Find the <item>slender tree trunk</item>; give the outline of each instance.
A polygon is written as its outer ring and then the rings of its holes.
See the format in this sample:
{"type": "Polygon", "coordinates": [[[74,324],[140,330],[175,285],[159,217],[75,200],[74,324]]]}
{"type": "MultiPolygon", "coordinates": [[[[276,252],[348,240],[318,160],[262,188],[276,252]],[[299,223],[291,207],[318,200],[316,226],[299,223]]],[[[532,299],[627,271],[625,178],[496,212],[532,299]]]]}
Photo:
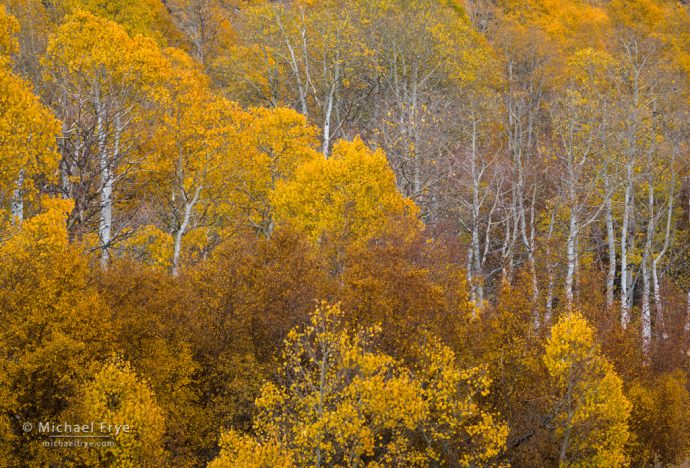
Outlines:
{"type": "Polygon", "coordinates": [[[661,256],[656,256],[652,262],[652,286],[654,299],[656,319],[655,320],[655,327],[658,332],[658,336],[663,339],[667,338],[665,327],[664,313],[663,308],[660,286],[658,271],[658,262],[661,256]]]}
{"type": "MultiPolygon", "coordinates": [[[[280,30],[284,37],[285,44],[288,50],[290,57],[290,66],[292,70],[296,85],[300,104],[300,111],[305,117],[308,116],[307,95],[307,88],[302,79],[301,73],[295,51],[295,48],[288,38],[283,26],[282,22],[278,13],[276,13],[276,22],[280,30]]],[[[303,27],[300,31],[302,42],[302,47],[305,54],[306,54],[308,49],[307,44],[306,30],[303,27]]],[[[306,67],[307,81],[309,80],[308,71],[308,67],[306,67]]],[[[305,55],[305,61],[308,61],[308,56],[305,55]]],[[[308,62],[304,65],[308,66],[308,62]]]]}
{"type": "Polygon", "coordinates": [[[507,131],[508,150],[512,160],[512,172],[510,218],[507,223],[506,237],[502,251],[504,260],[503,275],[503,281],[508,284],[512,284],[515,258],[515,247],[518,235],[521,228],[520,218],[521,220],[520,210],[523,205],[521,201],[523,195],[522,188],[521,148],[520,133],[519,103],[514,100],[512,95],[513,71],[513,63],[509,58],[507,71],[508,79],[508,87],[506,91],[507,131]]]}
{"type": "Polygon", "coordinates": [[[514,265],[514,253],[515,235],[516,231],[514,227],[514,210],[515,212],[514,202],[511,202],[511,207],[510,212],[506,218],[505,225],[505,234],[501,252],[502,256],[502,283],[510,285],[512,284],[514,265]]]}
{"type": "Polygon", "coordinates": [[[575,276],[577,272],[577,264],[578,244],[577,240],[579,233],[577,197],[576,190],[576,170],[574,156],[571,149],[567,149],[567,170],[568,184],[567,188],[568,192],[569,226],[568,236],[566,244],[566,257],[567,265],[566,269],[565,290],[566,303],[568,310],[572,310],[574,303],[574,290],[575,276]]]}
{"type": "Polygon", "coordinates": [[[471,170],[472,180],[472,223],[471,246],[473,261],[472,267],[474,270],[475,276],[472,288],[476,293],[476,303],[478,307],[482,308],[484,299],[482,271],[482,258],[480,252],[479,227],[480,217],[480,184],[481,180],[477,164],[478,151],[477,150],[477,124],[476,119],[473,119],[472,126],[471,170]]]}
{"type": "Polygon", "coordinates": [[[107,268],[110,256],[109,252],[109,248],[111,240],[112,220],[112,205],[113,179],[109,161],[106,155],[101,155],[100,162],[101,177],[103,181],[103,186],[101,192],[101,214],[99,226],[99,234],[102,246],[101,265],[103,268],[107,268]]]}
{"type": "Polygon", "coordinates": [[[651,328],[650,292],[649,256],[646,248],[642,262],[643,293],[642,296],[641,317],[642,327],[642,347],[644,352],[648,353],[650,348],[652,331],[651,328]]]}
{"type": "Polygon", "coordinates": [[[97,135],[99,150],[99,160],[100,178],[102,186],[100,194],[100,210],[99,233],[102,249],[100,262],[103,269],[107,268],[110,257],[109,248],[110,248],[112,224],[112,207],[113,201],[112,197],[113,189],[113,179],[112,162],[108,154],[104,116],[105,110],[100,101],[100,95],[97,95],[96,103],[97,121],[97,135]]]}
{"type": "Polygon", "coordinates": [[[59,165],[60,173],[60,185],[62,197],[65,199],[70,198],[71,192],[71,184],[69,179],[70,171],[69,164],[63,155],[59,165]]]}
{"type": "Polygon", "coordinates": [[[482,308],[484,299],[482,265],[479,244],[479,237],[478,228],[473,228],[472,241],[472,246],[474,262],[474,268],[476,277],[475,282],[476,298],[478,307],[482,308]]]}
{"type": "Polygon", "coordinates": [[[25,173],[24,169],[20,169],[18,177],[16,183],[16,187],[13,194],[11,205],[11,213],[15,221],[19,224],[23,221],[24,213],[24,183],[25,173]]]}
{"type": "Polygon", "coordinates": [[[568,309],[572,309],[574,302],[574,283],[576,268],[577,254],[576,243],[578,232],[578,222],[576,213],[574,207],[571,207],[570,211],[569,226],[569,232],[566,247],[566,252],[567,266],[565,284],[565,293],[568,309]]]}
{"type": "Polygon", "coordinates": [[[412,88],[411,96],[408,113],[407,124],[409,127],[409,133],[412,134],[414,149],[410,152],[406,150],[407,154],[412,157],[413,167],[413,184],[412,195],[414,200],[421,200],[422,192],[422,163],[419,152],[419,144],[416,118],[417,100],[417,66],[413,67],[413,83],[410,87],[412,88]]]}
{"type": "MultiPolygon", "coordinates": [[[[607,236],[608,254],[608,258],[609,262],[606,281],[606,306],[608,310],[612,310],[614,301],[614,288],[616,269],[616,252],[615,235],[613,215],[611,196],[607,196],[605,203],[605,212],[607,236]]],[[[610,194],[610,184],[608,174],[606,174],[604,180],[606,193],[610,194]]]]}
{"type": "Polygon", "coordinates": [[[656,257],[652,260],[652,273],[653,289],[656,317],[656,326],[660,333],[661,339],[666,339],[667,335],[666,333],[664,315],[660,285],[658,270],[658,265],[665,255],[670,246],[673,215],[675,184],[675,174],[674,170],[675,156],[675,152],[671,164],[671,168],[672,176],[668,202],[664,241],[662,248],[656,257]]]}
{"type": "MultiPolygon", "coordinates": [[[[62,121],[61,128],[61,136],[59,140],[61,143],[60,145],[61,159],[59,163],[60,179],[60,187],[63,199],[71,198],[71,185],[69,177],[71,175],[70,166],[68,159],[70,153],[67,149],[67,145],[63,142],[70,140],[70,126],[65,115],[61,116],[62,121]]],[[[74,155],[71,159],[76,162],[79,158],[79,151],[80,143],[75,147],[74,155]]],[[[67,98],[63,96],[61,100],[67,98]]]]}
{"type": "Polygon", "coordinates": [[[632,273],[629,268],[628,261],[628,251],[634,251],[634,233],[631,229],[634,205],[633,167],[637,154],[637,130],[640,119],[639,113],[640,91],[639,77],[640,70],[636,68],[632,76],[632,104],[631,115],[628,120],[627,137],[626,185],[624,203],[624,209],[621,234],[621,278],[620,282],[621,296],[621,324],[625,330],[630,322],[630,312],[633,300],[633,294],[632,273]]]}
{"type": "Polygon", "coordinates": [[[180,264],[179,265],[183,237],[186,233],[189,227],[194,207],[198,201],[201,189],[197,188],[193,197],[185,203],[182,222],[175,233],[174,244],[172,272],[172,276],[178,276],[180,264]]]}
{"type": "Polygon", "coordinates": [[[324,118],[323,129],[323,137],[322,152],[327,158],[330,152],[331,122],[336,83],[334,82],[331,87],[328,94],[327,98],[326,107],[324,118]]]}
{"type": "Polygon", "coordinates": [[[631,212],[630,206],[632,194],[632,169],[630,162],[626,168],[627,180],[624,198],[624,208],[621,231],[621,270],[620,277],[621,311],[621,326],[626,329],[630,321],[630,301],[628,295],[628,284],[629,272],[627,260],[628,260],[628,235],[631,212]]]}
{"type": "Polygon", "coordinates": [[[648,218],[646,238],[642,262],[642,271],[643,289],[641,311],[642,333],[642,346],[645,353],[649,352],[652,333],[650,297],[651,288],[650,267],[650,260],[652,255],[653,241],[656,229],[654,204],[655,200],[653,181],[651,177],[652,168],[650,155],[648,167],[648,175],[647,179],[648,193],[648,218]]]}
{"type": "Polygon", "coordinates": [[[652,262],[652,273],[653,289],[656,317],[656,325],[660,332],[660,336],[665,339],[666,337],[664,314],[658,270],[659,262],[663,259],[669,247],[670,241],[672,219],[673,201],[671,198],[668,208],[666,230],[664,244],[661,250],[652,262]]]}
{"type": "Polygon", "coordinates": [[[473,250],[470,246],[467,250],[467,262],[466,266],[467,276],[467,281],[470,286],[469,294],[470,296],[470,301],[477,304],[477,298],[476,289],[474,285],[473,268],[473,257],[474,253],[473,250]]]}
{"type": "Polygon", "coordinates": [[[538,318],[538,310],[537,303],[539,296],[539,286],[536,267],[536,261],[534,253],[535,247],[535,216],[536,194],[537,190],[535,185],[534,187],[530,208],[530,232],[528,242],[528,261],[530,269],[532,292],[532,307],[534,316],[538,318]]]}
{"type": "Polygon", "coordinates": [[[555,221],[556,213],[557,209],[554,209],[551,215],[546,241],[546,251],[547,273],[547,284],[546,303],[544,319],[544,326],[549,327],[552,319],[555,281],[555,265],[551,258],[552,251],[551,248],[551,242],[555,221]]]}

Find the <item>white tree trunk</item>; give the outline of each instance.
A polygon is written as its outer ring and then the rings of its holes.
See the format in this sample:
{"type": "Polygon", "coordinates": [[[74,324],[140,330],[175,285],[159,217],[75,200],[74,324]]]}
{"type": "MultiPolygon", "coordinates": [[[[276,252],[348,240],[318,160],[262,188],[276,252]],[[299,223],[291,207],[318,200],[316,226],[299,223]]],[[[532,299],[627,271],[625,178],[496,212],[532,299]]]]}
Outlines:
{"type": "Polygon", "coordinates": [[[663,339],[668,338],[666,333],[662,298],[658,270],[658,265],[665,255],[670,246],[672,226],[674,201],[675,183],[675,173],[673,173],[673,166],[675,159],[675,154],[671,164],[673,174],[670,187],[668,204],[664,239],[664,243],[661,250],[652,261],[652,275],[653,289],[656,317],[656,325],[663,339]]]}
{"type": "Polygon", "coordinates": [[[628,244],[628,235],[630,219],[630,205],[632,193],[632,168],[628,163],[627,172],[627,181],[624,198],[624,208],[621,231],[621,272],[620,276],[621,312],[621,326],[626,330],[630,320],[630,301],[628,295],[628,282],[629,272],[627,260],[628,260],[628,254],[627,250],[628,244]]]}
{"type": "Polygon", "coordinates": [[[511,202],[511,210],[505,221],[505,233],[501,251],[502,261],[502,283],[510,285],[512,283],[514,268],[514,247],[516,238],[515,217],[515,211],[514,198],[511,202]]]}
{"type": "Polygon", "coordinates": [[[648,217],[646,237],[642,263],[642,272],[643,288],[641,314],[642,330],[642,346],[645,353],[649,352],[651,341],[652,331],[650,297],[651,289],[650,266],[650,261],[653,254],[653,240],[656,232],[655,207],[655,197],[653,181],[651,176],[652,172],[651,151],[648,157],[647,178],[648,195],[647,200],[648,217]]]}
{"type": "Polygon", "coordinates": [[[577,272],[578,254],[578,243],[579,227],[577,197],[577,170],[573,152],[570,147],[567,151],[567,188],[569,219],[569,225],[568,236],[566,244],[566,267],[565,290],[566,303],[568,310],[572,310],[574,303],[574,292],[575,276],[577,272]]]}
{"type": "Polygon", "coordinates": [[[185,210],[183,222],[176,232],[174,240],[174,248],[172,266],[172,276],[178,276],[179,272],[179,262],[181,250],[182,242],[183,235],[185,234],[187,227],[189,223],[190,214],[189,205],[185,205],[185,210]]]}
{"type": "Polygon", "coordinates": [[[173,277],[179,275],[180,259],[183,236],[188,230],[191,219],[193,209],[198,199],[198,190],[196,195],[190,202],[185,204],[182,222],[175,233],[174,242],[172,273],[173,277]]]}
{"type": "Polygon", "coordinates": [[[658,335],[663,339],[667,338],[665,327],[662,299],[661,295],[658,271],[658,264],[661,254],[652,260],[652,285],[656,316],[655,325],[658,331],[658,335]]]}
{"type": "Polygon", "coordinates": [[[109,248],[111,240],[112,230],[112,204],[113,178],[109,160],[106,155],[101,155],[100,162],[101,178],[103,186],[101,192],[101,213],[99,227],[99,235],[102,245],[101,264],[103,268],[107,268],[110,256],[109,253],[109,248]]]}
{"type": "Polygon", "coordinates": [[[477,304],[477,297],[476,290],[474,286],[474,280],[472,270],[473,272],[473,250],[471,247],[467,249],[467,262],[466,267],[467,281],[470,286],[469,295],[471,302],[477,304]]]}
{"type": "Polygon", "coordinates": [[[323,137],[322,152],[324,156],[328,157],[330,149],[331,125],[331,119],[333,107],[333,102],[335,97],[335,93],[336,83],[334,82],[331,87],[328,94],[327,99],[325,112],[324,116],[323,131],[323,137]]]}
{"type": "Polygon", "coordinates": [[[651,327],[650,291],[650,277],[648,264],[649,262],[648,253],[646,249],[642,262],[642,268],[643,288],[641,314],[642,334],[642,347],[645,354],[649,352],[652,332],[651,327]]]}
{"type": "Polygon", "coordinates": [[[630,312],[633,300],[632,275],[628,265],[628,247],[634,246],[634,237],[630,231],[633,213],[631,204],[634,205],[633,167],[637,154],[637,130],[640,120],[639,108],[640,96],[640,69],[635,67],[632,77],[632,106],[627,123],[627,142],[626,183],[623,218],[621,232],[621,277],[620,281],[621,297],[621,325],[625,330],[630,322],[630,312]]]}
{"type": "Polygon", "coordinates": [[[110,257],[109,251],[111,239],[112,221],[112,207],[113,201],[112,196],[114,180],[111,161],[108,154],[106,136],[104,109],[100,101],[100,96],[97,94],[96,101],[97,125],[97,135],[99,150],[99,164],[101,185],[100,198],[100,210],[99,237],[102,248],[100,261],[103,268],[107,268],[110,257]]]}
{"type": "Polygon", "coordinates": [[[530,231],[527,249],[528,249],[528,261],[530,269],[532,292],[532,307],[534,317],[538,316],[538,310],[537,303],[539,296],[539,287],[537,275],[535,255],[534,256],[535,244],[535,216],[536,194],[536,185],[533,190],[533,194],[530,209],[530,231]]]}
{"type": "Polygon", "coordinates": [[[303,81],[299,64],[295,51],[295,47],[291,42],[284,28],[280,15],[276,11],[276,22],[283,36],[290,58],[289,63],[292,70],[296,85],[300,104],[300,111],[305,117],[308,116],[307,93],[307,84],[310,79],[309,75],[308,56],[308,49],[306,31],[304,27],[299,29],[302,42],[301,46],[304,53],[306,83],[303,81]]]}
{"type": "Polygon", "coordinates": [[[24,209],[24,202],[23,198],[24,194],[24,183],[25,173],[24,169],[20,169],[18,177],[16,183],[16,187],[13,194],[11,205],[11,213],[14,220],[19,224],[23,221],[24,209]]]}
{"type": "Polygon", "coordinates": [[[474,271],[474,281],[472,284],[472,288],[475,293],[475,298],[477,306],[481,308],[483,304],[484,297],[482,271],[482,258],[480,252],[479,227],[480,219],[480,186],[481,178],[477,164],[478,151],[477,150],[477,124],[476,119],[473,119],[472,126],[472,150],[471,158],[472,192],[472,222],[471,247],[473,262],[471,266],[474,271]]]}
{"type": "Polygon", "coordinates": [[[551,241],[553,233],[557,210],[555,207],[551,215],[546,241],[547,282],[546,302],[544,320],[544,326],[549,327],[551,323],[553,312],[553,306],[555,282],[555,264],[551,258],[551,241]]]}
{"type": "Polygon", "coordinates": [[[578,234],[578,222],[576,213],[573,206],[571,207],[569,221],[569,231],[566,248],[567,267],[565,283],[565,290],[566,302],[569,309],[572,309],[574,302],[574,282],[576,269],[577,255],[576,242],[578,234]]]}
{"type": "Polygon", "coordinates": [[[614,298],[614,288],[616,269],[616,251],[615,236],[613,216],[611,196],[608,196],[610,189],[608,175],[605,175],[605,189],[607,193],[607,198],[605,204],[605,211],[608,249],[608,258],[609,262],[606,281],[606,306],[609,311],[613,308],[614,298]]]}

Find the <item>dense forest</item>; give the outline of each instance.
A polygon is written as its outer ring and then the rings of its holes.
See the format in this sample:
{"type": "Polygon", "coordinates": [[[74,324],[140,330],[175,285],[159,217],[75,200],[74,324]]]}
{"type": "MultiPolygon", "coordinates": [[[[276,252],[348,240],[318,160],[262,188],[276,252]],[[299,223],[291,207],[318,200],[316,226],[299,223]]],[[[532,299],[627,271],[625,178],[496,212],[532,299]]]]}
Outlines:
{"type": "Polygon", "coordinates": [[[397,466],[678,466],[690,458],[690,5],[669,0],[0,0],[0,466],[262,467],[397,466]]]}

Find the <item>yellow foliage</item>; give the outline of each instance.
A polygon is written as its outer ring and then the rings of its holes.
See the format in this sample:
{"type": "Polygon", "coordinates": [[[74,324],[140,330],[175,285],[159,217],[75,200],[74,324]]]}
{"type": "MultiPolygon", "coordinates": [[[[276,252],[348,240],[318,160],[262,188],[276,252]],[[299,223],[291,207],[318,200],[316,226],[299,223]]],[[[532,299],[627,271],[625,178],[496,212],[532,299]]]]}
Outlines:
{"type": "Polygon", "coordinates": [[[610,74],[614,71],[617,64],[615,58],[605,51],[596,50],[592,48],[584,48],[576,51],[568,60],[569,72],[576,81],[579,86],[583,88],[592,88],[593,92],[604,90],[611,83],[610,74]]]}
{"type": "Polygon", "coordinates": [[[662,4],[667,2],[660,2],[656,0],[612,0],[609,5],[609,14],[614,21],[627,27],[641,30],[645,32],[649,32],[658,28],[663,20],[664,14],[662,4]]]}
{"type": "Polygon", "coordinates": [[[162,463],[164,459],[164,453],[162,449],[162,440],[165,430],[163,413],[156,404],[154,395],[147,384],[140,381],[128,362],[113,358],[95,375],[93,381],[87,384],[78,401],[78,416],[83,424],[94,422],[99,426],[97,430],[110,435],[110,440],[115,442],[112,447],[105,446],[90,449],[90,456],[87,460],[95,463],[99,466],[110,465],[125,467],[152,466],[162,463]]]}
{"type": "Polygon", "coordinates": [[[170,260],[172,257],[172,246],[173,242],[170,234],[162,231],[153,225],[145,225],[133,233],[123,243],[122,248],[131,255],[143,263],[166,269],[170,267],[170,260]]]}
{"type": "Polygon", "coordinates": [[[200,234],[192,232],[201,227],[216,227],[223,216],[227,217],[232,199],[228,196],[235,171],[231,156],[237,147],[238,122],[243,113],[237,105],[213,94],[209,88],[209,81],[190,57],[178,49],[165,49],[165,55],[172,71],[161,84],[163,98],[161,104],[160,114],[154,114],[160,122],[155,129],[156,146],[146,161],[146,170],[142,174],[141,184],[157,201],[161,221],[166,231],[172,233],[167,251],[170,255],[166,261],[176,272],[182,247],[189,244],[187,236],[193,233],[201,241],[200,234]]]}
{"type": "Polygon", "coordinates": [[[273,213],[274,209],[270,199],[272,193],[280,182],[292,180],[299,166],[318,158],[316,137],[317,129],[307,123],[306,118],[292,109],[280,107],[274,109],[252,108],[243,117],[240,133],[237,137],[240,143],[232,159],[236,173],[235,191],[236,203],[240,211],[240,221],[267,235],[271,233],[274,224],[273,213]]]}
{"type": "Polygon", "coordinates": [[[219,456],[208,464],[208,468],[232,468],[240,466],[247,468],[284,468],[296,466],[291,453],[283,449],[275,442],[269,441],[260,443],[250,437],[233,430],[230,430],[222,434],[220,442],[221,448],[219,456]]]}
{"type": "MultiPolygon", "coordinates": [[[[54,421],[63,419],[68,400],[73,397],[93,362],[104,352],[110,327],[103,319],[108,316],[108,310],[90,281],[87,260],[78,247],[69,243],[66,230],[66,219],[73,206],[71,200],[43,199],[44,212],[25,220],[10,239],[0,242],[0,320],[3,325],[0,331],[0,354],[13,358],[0,360],[0,381],[11,397],[0,399],[0,426],[11,422],[16,436],[7,437],[15,455],[30,454],[37,465],[57,463],[58,451],[43,447],[35,434],[22,434],[16,422],[54,421]],[[9,420],[3,418],[13,415],[9,420]]],[[[8,458],[0,460],[0,465],[24,465],[26,460],[8,458]]]]}
{"type": "MultiPolygon", "coordinates": [[[[59,158],[56,148],[56,138],[60,130],[60,123],[33,92],[31,84],[10,71],[0,63],[0,135],[0,194],[12,194],[15,189],[19,191],[11,196],[27,200],[34,200],[38,190],[34,183],[34,178],[43,175],[49,182],[55,179],[59,158]]],[[[5,199],[0,198],[3,203],[0,208],[7,208],[5,199]]],[[[0,21],[2,21],[2,9],[0,5],[0,21]]],[[[8,46],[0,44],[0,49],[8,46]]]]}
{"type": "Polygon", "coordinates": [[[459,456],[463,466],[489,462],[504,449],[508,428],[478,406],[476,397],[488,395],[489,381],[480,369],[461,370],[456,366],[454,353],[434,339],[423,350],[424,357],[413,373],[388,355],[375,351],[374,342],[381,329],[375,327],[351,332],[345,326],[340,308],[322,303],[313,314],[308,325],[290,331],[284,343],[279,385],[266,382],[256,403],[258,410],[254,423],[257,440],[231,431],[223,435],[221,456],[211,466],[235,466],[246,463],[250,466],[267,466],[271,463],[301,466],[323,465],[355,466],[364,462],[383,465],[426,466],[433,461],[447,463],[459,456]],[[415,446],[422,433],[429,438],[424,446],[415,446]]]}
{"type": "Polygon", "coordinates": [[[0,66],[6,65],[9,62],[10,56],[19,52],[19,43],[17,38],[20,28],[19,22],[13,16],[8,13],[3,5],[0,5],[0,66]]]}
{"type": "Polygon", "coordinates": [[[164,3],[160,0],[139,0],[135,1],[127,0],[63,0],[66,12],[73,12],[81,10],[86,11],[96,16],[106,18],[119,24],[131,35],[142,34],[150,36],[160,42],[165,42],[165,34],[170,34],[172,27],[164,3]]]}
{"type": "Polygon", "coordinates": [[[611,33],[609,18],[604,8],[586,0],[500,0],[502,5],[506,12],[506,18],[528,28],[535,28],[543,32],[548,39],[562,51],[568,51],[575,47],[599,47],[603,46],[611,33]]]}
{"type": "Polygon", "coordinates": [[[159,85],[170,72],[169,65],[162,55],[156,43],[151,39],[141,35],[130,37],[126,30],[114,22],[83,11],[79,11],[66,17],[64,22],[51,37],[43,62],[47,70],[47,78],[49,82],[55,82],[100,92],[94,97],[104,99],[112,93],[122,93],[121,98],[127,98],[128,91],[131,98],[135,90],[142,89],[154,97],[161,98],[159,85]]]}
{"type": "Polygon", "coordinates": [[[441,461],[454,455],[444,452],[448,446],[461,443],[462,453],[459,462],[464,466],[475,466],[489,463],[505,449],[508,432],[508,426],[492,414],[483,410],[479,403],[480,398],[488,396],[491,383],[486,368],[480,367],[461,369],[457,367],[455,353],[431,336],[429,342],[423,349],[416,377],[421,380],[424,394],[429,410],[428,422],[425,428],[432,440],[427,453],[433,460],[441,461]],[[464,394],[458,392],[459,387],[464,389],[464,394]]]}
{"type": "Polygon", "coordinates": [[[314,241],[330,239],[340,242],[358,242],[363,243],[380,234],[388,227],[387,218],[401,217],[414,218],[418,210],[411,200],[405,198],[399,193],[395,184],[395,177],[389,166],[384,153],[380,150],[373,151],[364,144],[360,138],[351,141],[341,140],[335,144],[331,158],[319,158],[298,168],[293,181],[279,182],[272,196],[277,222],[289,224],[304,232],[314,241]]]}
{"type": "Polygon", "coordinates": [[[426,21],[428,29],[434,41],[437,56],[433,59],[446,69],[451,78],[461,87],[485,86],[498,88],[502,84],[503,78],[498,67],[499,61],[494,50],[485,38],[475,31],[464,12],[460,15],[446,14],[439,18],[437,14],[430,14],[426,21]]]}
{"type": "Polygon", "coordinates": [[[602,356],[594,336],[594,330],[579,313],[572,313],[563,317],[551,328],[551,335],[547,342],[544,361],[558,394],[559,401],[556,406],[555,424],[561,450],[560,463],[566,466],[623,466],[629,460],[624,450],[629,438],[628,420],[632,406],[623,393],[622,381],[606,358],[602,356]]]}

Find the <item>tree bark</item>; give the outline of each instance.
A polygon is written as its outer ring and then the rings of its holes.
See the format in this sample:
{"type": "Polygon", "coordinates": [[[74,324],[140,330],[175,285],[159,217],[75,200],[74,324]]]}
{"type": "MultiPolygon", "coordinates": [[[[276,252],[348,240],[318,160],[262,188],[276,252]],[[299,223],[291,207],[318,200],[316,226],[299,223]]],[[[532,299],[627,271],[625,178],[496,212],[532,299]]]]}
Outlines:
{"type": "MultiPolygon", "coordinates": [[[[608,262],[609,260],[606,282],[606,306],[609,311],[613,308],[614,298],[614,288],[616,269],[616,252],[615,235],[613,215],[611,196],[608,196],[605,205],[605,212],[607,236],[608,256],[608,262]]],[[[606,173],[604,181],[607,194],[610,192],[610,183],[608,175],[606,173]]]]}
{"type": "Polygon", "coordinates": [[[187,200],[185,203],[182,222],[176,232],[175,236],[173,257],[172,276],[178,276],[179,272],[179,264],[183,235],[187,232],[191,219],[193,210],[199,199],[201,189],[197,188],[194,195],[191,200],[187,200]]]}
{"type": "Polygon", "coordinates": [[[112,162],[109,157],[107,146],[107,138],[105,124],[105,109],[101,102],[99,92],[97,92],[96,99],[97,127],[97,135],[99,150],[99,164],[101,185],[100,198],[100,208],[99,237],[102,248],[100,262],[103,269],[107,268],[110,258],[109,248],[110,248],[112,224],[112,207],[113,179],[112,162]]]}
{"type": "Polygon", "coordinates": [[[630,206],[632,194],[632,170],[631,163],[628,163],[626,168],[627,180],[624,198],[624,208],[621,231],[621,264],[620,283],[621,305],[621,326],[626,330],[630,320],[630,301],[628,295],[628,285],[629,271],[627,262],[628,258],[628,233],[631,213],[630,206]]]}
{"type": "Polygon", "coordinates": [[[16,222],[20,225],[23,220],[24,214],[24,183],[25,173],[24,169],[20,169],[18,177],[16,183],[16,187],[13,192],[13,195],[11,205],[11,213],[14,220],[16,222]]]}
{"type": "Polygon", "coordinates": [[[653,289],[656,317],[656,326],[659,331],[662,338],[666,339],[667,335],[666,333],[662,298],[658,270],[658,265],[665,255],[670,246],[673,215],[675,184],[675,174],[674,170],[675,156],[675,152],[671,162],[671,168],[672,176],[668,202],[664,241],[662,248],[652,261],[652,273],[653,289]]]}

